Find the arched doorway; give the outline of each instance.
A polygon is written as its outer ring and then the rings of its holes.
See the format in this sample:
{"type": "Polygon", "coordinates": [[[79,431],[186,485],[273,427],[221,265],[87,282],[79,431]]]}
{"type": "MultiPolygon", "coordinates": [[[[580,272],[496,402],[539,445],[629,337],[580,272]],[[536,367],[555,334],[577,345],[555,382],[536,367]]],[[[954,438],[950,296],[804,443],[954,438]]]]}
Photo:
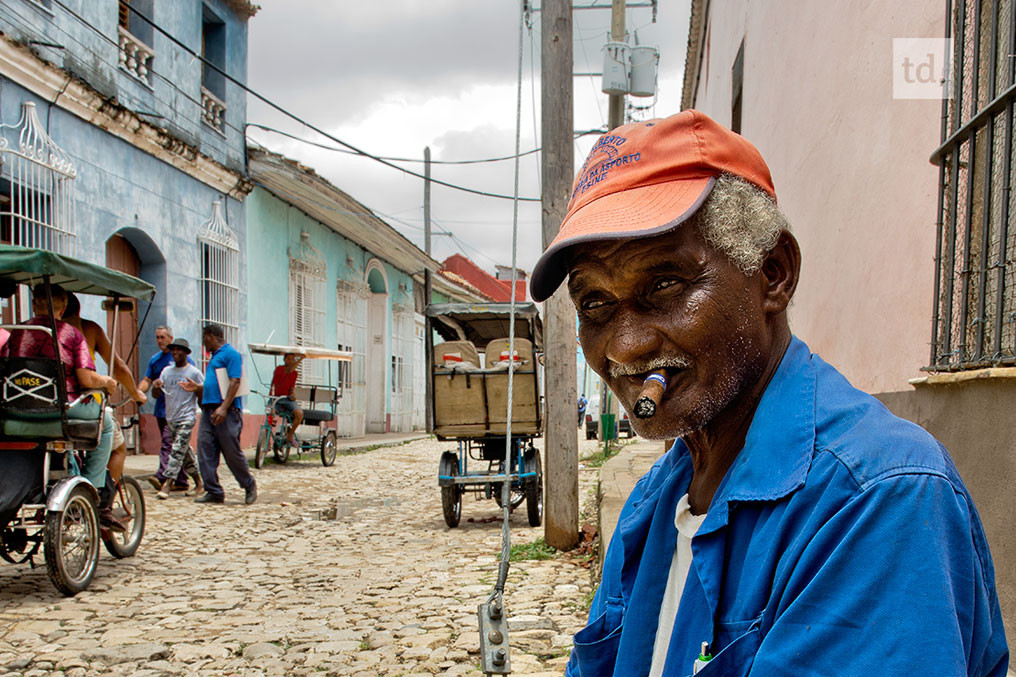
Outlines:
{"type": "MultiPolygon", "coordinates": [[[[106,330],[117,355],[124,359],[131,373],[135,375],[139,373],[138,351],[135,341],[138,329],[138,314],[136,306],[133,312],[120,312],[116,319],[117,325],[114,334],[114,311],[107,311],[106,330]]],[[[106,243],[106,266],[110,269],[138,277],[141,269],[141,261],[135,248],[122,236],[117,234],[109,238],[106,243]]],[[[128,418],[138,413],[136,404],[131,402],[118,409],[117,413],[128,418]]]]}
{"type": "Polygon", "coordinates": [[[388,430],[387,404],[386,399],[387,392],[386,383],[388,355],[387,307],[388,297],[387,276],[383,266],[377,259],[369,261],[366,270],[366,280],[370,292],[367,311],[367,331],[368,341],[366,359],[366,433],[382,433],[388,430]]]}
{"type": "MultiPolygon", "coordinates": [[[[166,323],[166,262],[159,248],[147,233],[139,228],[127,227],[112,235],[106,242],[106,264],[108,268],[136,276],[155,285],[158,290],[151,309],[146,302],[140,302],[134,313],[119,313],[117,337],[112,336],[112,312],[106,312],[106,327],[111,339],[116,341],[116,351],[126,362],[137,381],[144,376],[143,369],[149,357],[157,348],[154,339],[154,326],[166,323]],[[148,315],[143,335],[137,337],[139,318],[148,315]]],[[[157,453],[161,442],[154,418],[149,414],[140,417],[140,427],[132,428],[127,437],[127,447],[137,453],[143,450],[149,453],[157,453]]],[[[138,414],[135,404],[131,403],[119,409],[118,413],[128,417],[138,414]]]]}

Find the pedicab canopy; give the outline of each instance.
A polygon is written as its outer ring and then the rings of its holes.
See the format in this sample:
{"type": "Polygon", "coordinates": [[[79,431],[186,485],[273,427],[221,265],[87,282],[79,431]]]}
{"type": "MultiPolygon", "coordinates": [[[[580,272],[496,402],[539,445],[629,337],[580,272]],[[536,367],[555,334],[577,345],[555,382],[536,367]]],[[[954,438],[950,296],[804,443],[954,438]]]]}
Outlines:
{"type": "MultiPolygon", "coordinates": [[[[154,286],[133,276],[46,250],[9,245],[0,245],[0,287],[12,287],[19,284],[32,285],[42,283],[45,275],[50,275],[50,284],[58,284],[69,292],[109,296],[131,297],[146,301],[152,301],[156,291],[154,286]]],[[[0,294],[9,295],[14,291],[4,294],[8,289],[1,289],[0,294]]]]}
{"type": "Polygon", "coordinates": [[[252,353],[282,356],[289,354],[301,355],[310,359],[324,359],[351,362],[353,354],[347,351],[341,351],[315,347],[299,346],[292,346],[249,343],[248,348],[252,353]]]}
{"type": "MultiPolygon", "coordinates": [[[[488,344],[491,340],[507,338],[509,334],[510,322],[510,303],[471,304],[467,303],[449,303],[445,304],[431,304],[426,307],[426,316],[432,318],[431,327],[446,341],[463,340],[471,341],[479,349],[488,344]]],[[[535,351],[542,351],[542,324],[536,304],[531,302],[515,303],[516,324],[514,336],[532,341],[535,351]]]]}

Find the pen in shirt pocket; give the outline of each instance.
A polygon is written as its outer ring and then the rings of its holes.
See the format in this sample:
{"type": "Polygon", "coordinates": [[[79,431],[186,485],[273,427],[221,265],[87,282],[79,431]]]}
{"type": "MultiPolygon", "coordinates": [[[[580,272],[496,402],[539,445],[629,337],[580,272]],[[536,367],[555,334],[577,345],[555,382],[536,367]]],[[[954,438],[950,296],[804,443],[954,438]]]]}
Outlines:
{"type": "Polygon", "coordinates": [[[701,651],[699,657],[694,662],[692,675],[695,675],[713,658],[709,652],[709,643],[704,641],[701,646],[701,651]]]}

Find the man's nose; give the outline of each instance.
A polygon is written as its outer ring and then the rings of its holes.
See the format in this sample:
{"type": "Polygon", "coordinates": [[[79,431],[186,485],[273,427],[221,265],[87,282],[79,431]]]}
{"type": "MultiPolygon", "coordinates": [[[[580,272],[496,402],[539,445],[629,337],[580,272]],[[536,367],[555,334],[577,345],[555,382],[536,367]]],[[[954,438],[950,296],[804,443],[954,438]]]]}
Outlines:
{"type": "Polygon", "coordinates": [[[662,339],[650,315],[624,304],[616,313],[613,330],[607,344],[605,355],[609,361],[623,364],[644,359],[657,353],[661,346],[662,339]]]}

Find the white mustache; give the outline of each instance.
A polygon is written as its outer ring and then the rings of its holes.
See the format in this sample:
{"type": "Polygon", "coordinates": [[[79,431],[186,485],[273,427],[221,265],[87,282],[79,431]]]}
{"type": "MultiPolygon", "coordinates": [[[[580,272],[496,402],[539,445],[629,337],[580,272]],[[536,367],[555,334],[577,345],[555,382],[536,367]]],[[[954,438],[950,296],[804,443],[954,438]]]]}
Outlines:
{"type": "Polygon", "coordinates": [[[627,363],[610,362],[608,366],[608,373],[613,380],[625,376],[641,375],[655,370],[668,368],[681,369],[688,368],[692,364],[687,358],[676,356],[654,358],[650,360],[627,363]]]}

